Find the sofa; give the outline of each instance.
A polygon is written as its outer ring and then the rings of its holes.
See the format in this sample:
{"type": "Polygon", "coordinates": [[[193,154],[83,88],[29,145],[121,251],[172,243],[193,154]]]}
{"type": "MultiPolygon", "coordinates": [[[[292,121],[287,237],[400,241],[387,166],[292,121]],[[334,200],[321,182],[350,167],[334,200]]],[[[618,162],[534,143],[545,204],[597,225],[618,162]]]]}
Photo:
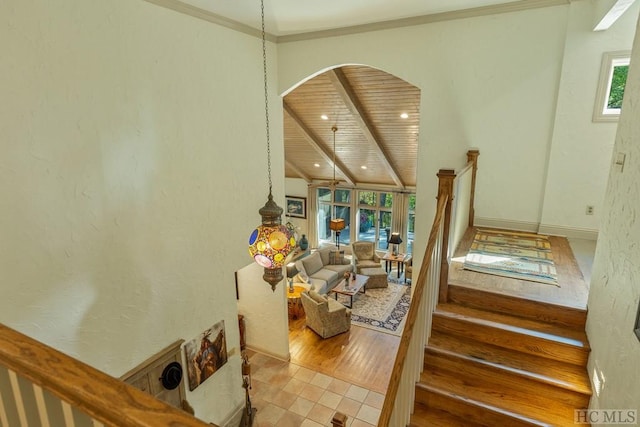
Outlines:
{"type": "Polygon", "coordinates": [[[322,295],[312,290],[301,293],[301,301],[305,311],[306,317],[306,325],[323,338],[328,338],[344,332],[349,331],[351,324],[351,310],[333,299],[329,298],[325,295],[322,295]]]}
{"type": "Polygon", "coordinates": [[[334,247],[330,247],[318,250],[303,258],[296,261],[295,264],[298,271],[298,277],[294,278],[294,282],[306,283],[317,292],[321,294],[326,294],[342,280],[346,272],[353,272],[353,267],[350,260],[344,258],[341,252],[337,252],[334,247]]]}

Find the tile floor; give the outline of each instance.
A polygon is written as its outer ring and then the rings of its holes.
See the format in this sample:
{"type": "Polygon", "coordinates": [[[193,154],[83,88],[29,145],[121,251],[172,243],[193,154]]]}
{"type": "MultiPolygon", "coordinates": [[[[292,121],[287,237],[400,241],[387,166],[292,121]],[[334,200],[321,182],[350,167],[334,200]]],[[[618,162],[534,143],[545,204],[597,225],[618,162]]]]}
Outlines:
{"type": "Polygon", "coordinates": [[[252,404],[257,410],[254,427],[313,427],[332,426],[331,421],[335,412],[340,411],[348,416],[347,427],[372,427],[376,425],[384,399],[384,395],[297,365],[289,363],[255,352],[247,352],[251,363],[252,383],[250,393],[252,404]]]}

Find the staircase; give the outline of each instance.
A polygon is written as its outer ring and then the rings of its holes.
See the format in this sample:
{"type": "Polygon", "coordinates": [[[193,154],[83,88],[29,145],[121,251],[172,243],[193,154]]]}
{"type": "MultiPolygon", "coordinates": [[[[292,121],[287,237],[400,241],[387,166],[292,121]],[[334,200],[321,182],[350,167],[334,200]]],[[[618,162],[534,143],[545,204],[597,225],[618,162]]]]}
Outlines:
{"type": "Polygon", "coordinates": [[[411,418],[411,426],[472,426],[574,426],[574,409],[587,408],[591,394],[591,388],[586,366],[590,349],[585,332],[586,310],[558,306],[450,284],[447,304],[439,304],[433,314],[432,333],[425,351],[424,371],[416,388],[414,413],[411,418]]]}

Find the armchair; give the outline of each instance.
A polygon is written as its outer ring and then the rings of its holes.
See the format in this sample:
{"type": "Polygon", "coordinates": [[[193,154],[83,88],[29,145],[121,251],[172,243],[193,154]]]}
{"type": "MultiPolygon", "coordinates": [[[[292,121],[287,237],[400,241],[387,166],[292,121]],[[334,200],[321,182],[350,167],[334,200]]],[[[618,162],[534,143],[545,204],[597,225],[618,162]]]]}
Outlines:
{"type": "Polygon", "coordinates": [[[407,280],[412,281],[412,258],[410,255],[404,262],[405,265],[404,270],[404,280],[406,284],[407,280]]]}
{"type": "Polygon", "coordinates": [[[335,300],[326,297],[319,294],[313,290],[306,291],[301,294],[301,300],[306,316],[306,324],[319,335],[323,338],[328,338],[339,334],[348,331],[351,325],[351,310],[335,300]]]}
{"type": "Polygon", "coordinates": [[[352,243],[352,255],[355,262],[356,272],[359,274],[362,268],[381,268],[380,259],[375,251],[375,243],[366,241],[358,241],[352,243]]]}

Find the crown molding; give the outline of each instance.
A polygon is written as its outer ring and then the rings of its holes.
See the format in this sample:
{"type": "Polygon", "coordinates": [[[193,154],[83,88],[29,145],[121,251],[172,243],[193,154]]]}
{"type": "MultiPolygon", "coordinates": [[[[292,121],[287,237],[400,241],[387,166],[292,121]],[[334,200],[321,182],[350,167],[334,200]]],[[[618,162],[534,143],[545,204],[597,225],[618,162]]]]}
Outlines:
{"type": "MultiPolygon", "coordinates": [[[[441,22],[447,21],[522,11],[556,6],[567,5],[578,0],[519,0],[513,2],[496,5],[485,6],[455,11],[439,13],[407,18],[326,30],[279,36],[275,36],[271,34],[265,34],[266,39],[271,42],[284,43],[347,35],[441,22]]],[[[179,0],[143,0],[153,4],[225,27],[252,36],[261,38],[261,31],[252,27],[185,3],[179,0]]]]}
{"type": "Polygon", "coordinates": [[[331,37],[406,27],[446,21],[522,11],[533,9],[564,5],[570,4],[571,0],[520,0],[512,2],[501,4],[433,14],[354,26],[334,29],[281,36],[277,37],[277,43],[284,43],[331,37]]]}
{"type": "MultiPolygon", "coordinates": [[[[182,2],[178,0],[143,0],[145,1],[171,10],[216,24],[254,37],[261,38],[262,36],[261,31],[252,27],[211,12],[182,2]]],[[[269,33],[265,33],[265,39],[271,42],[276,42],[277,38],[269,33]]]]}

